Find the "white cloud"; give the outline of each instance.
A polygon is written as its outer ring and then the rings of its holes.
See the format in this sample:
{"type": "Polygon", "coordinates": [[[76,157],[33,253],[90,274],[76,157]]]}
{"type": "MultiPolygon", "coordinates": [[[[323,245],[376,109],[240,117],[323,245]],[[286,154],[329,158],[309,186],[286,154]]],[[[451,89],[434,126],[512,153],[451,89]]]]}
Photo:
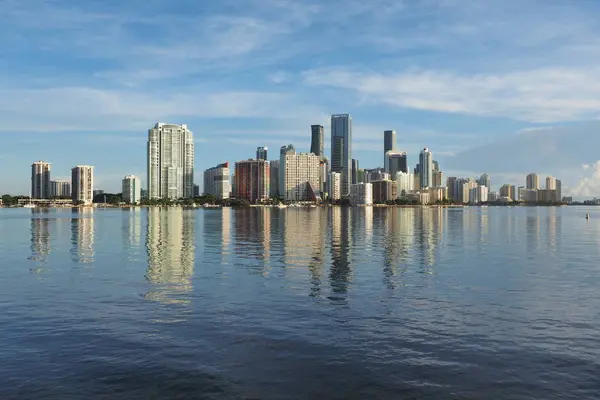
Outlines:
{"type": "Polygon", "coordinates": [[[551,68],[513,72],[502,74],[482,74],[470,75],[439,71],[407,71],[399,73],[358,72],[343,68],[326,68],[306,71],[303,76],[307,84],[322,86],[331,86],[354,91],[372,103],[385,104],[402,108],[486,116],[500,116],[535,122],[544,122],[588,119],[600,117],[600,69],[567,69],[551,68]]]}
{"type": "Polygon", "coordinates": [[[574,185],[569,191],[570,195],[577,197],[600,197],[600,159],[594,163],[590,165],[585,165],[581,170],[585,171],[585,176],[582,177],[577,184],[574,185]]]}

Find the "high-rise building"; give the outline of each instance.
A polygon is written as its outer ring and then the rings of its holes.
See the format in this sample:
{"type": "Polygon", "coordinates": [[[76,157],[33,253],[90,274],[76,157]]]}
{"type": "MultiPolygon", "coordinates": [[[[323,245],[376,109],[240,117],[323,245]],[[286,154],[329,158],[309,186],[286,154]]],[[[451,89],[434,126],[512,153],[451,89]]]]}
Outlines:
{"type": "Polygon", "coordinates": [[[374,203],[383,204],[395,200],[398,196],[397,182],[390,180],[384,180],[382,181],[371,182],[373,194],[372,193],[374,203]]]}
{"type": "Polygon", "coordinates": [[[283,197],[288,201],[309,201],[316,200],[312,198],[311,193],[319,192],[320,160],[318,156],[312,153],[297,153],[294,151],[286,153],[283,160],[280,164],[280,168],[283,172],[284,180],[284,184],[282,188],[283,197]]]}
{"type": "Polygon", "coordinates": [[[50,176],[51,164],[43,161],[37,161],[32,164],[31,171],[31,198],[36,199],[49,199],[51,196],[51,183],[50,176]]]}
{"type": "Polygon", "coordinates": [[[240,161],[235,163],[235,173],[234,177],[235,187],[235,197],[239,199],[244,199],[252,203],[263,201],[269,199],[270,173],[269,162],[262,160],[251,160],[240,161]]]}
{"type": "Polygon", "coordinates": [[[516,195],[517,195],[515,186],[513,185],[505,184],[501,186],[499,191],[500,197],[504,197],[509,198],[514,201],[517,199],[516,195]]]}
{"type": "Polygon", "coordinates": [[[549,204],[553,204],[559,201],[557,197],[557,193],[556,189],[539,189],[537,195],[537,201],[540,203],[549,204]]]}
{"type": "Polygon", "coordinates": [[[485,173],[479,178],[478,183],[481,186],[485,186],[489,189],[491,186],[491,180],[489,175],[485,173]]]}
{"type": "Polygon", "coordinates": [[[204,171],[204,194],[211,195],[218,199],[228,199],[231,190],[230,181],[230,174],[229,163],[225,162],[214,167],[208,169],[204,171]]]}
{"type": "Polygon", "coordinates": [[[141,179],[134,175],[128,175],[123,178],[122,183],[122,199],[125,203],[132,204],[138,204],[141,199],[141,179]]]}
{"type": "Polygon", "coordinates": [[[471,198],[470,194],[472,189],[474,189],[478,187],[477,182],[471,179],[462,179],[458,182],[462,182],[462,186],[460,196],[460,201],[464,203],[469,203],[471,199],[471,198]]]}
{"type": "Polygon", "coordinates": [[[555,185],[556,193],[556,197],[557,201],[562,201],[562,181],[558,179],[556,179],[556,187],[555,185]]]}
{"type": "Polygon", "coordinates": [[[376,168],[374,169],[366,170],[365,173],[365,183],[384,180],[390,180],[390,174],[386,172],[385,171],[384,169],[380,168],[376,168]]]}
{"type": "Polygon", "coordinates": [[[194,175],[194,146],[193,133],[184,125],[157,123],[148,131],[147,154],[147,165],[148,193],[150,199],[164,198],[175,199],[186,197],[193,197],[194,175]]]}
{"type": "Polygon", "coordinates": [[[200,191],[200,186],[198,184],[194,184],[193,195],[194,198],[199,197],[200,197],[201,192],[200,191]]]}
{"type": "Polygon", "coordinates": [[[341,198],[341,173],[332,172],[330,173],[329,186],[329,198],[334,201],[342,199],[341,198]]]}
{"type": "MultiPolygon", "coordinates": [[[[523,202],[526,200],[526,188],[523,186],[519,186],[518,189],[517,193],[517,197],[518,201],[523,202]]],[[[514,198],[513,200],[515,200],[514,198]]]]}
{"type": "Polygon", "coordinates": [[[321,159],[325,156],[324,153],[324,127],[320,125],[311,125],[311,148],[310,152],[316,155],[321,159]]]}
{"type": "Polygon", "coordinates": [[[546,179],[546,189],[556,190],[556,185],[557,181],[556,178],[552,177],[553,176],[548,176],[546,179]]]}
{"type": "Polygon", "coordinates": [[[396,174],[397,192],[399,197],[404,197],[407,192],[414,190],[414,176],[409,173],[399,172],[396,174]]]}
{"type": "Polygon", "coordinates": [[[438,170],[434,170],[432,174],[432,187],[442,187],[443,185],[443,172],[438,170]]]}
{"type": "Polygon", "coordinates": [[[425,147],[421,152],[419,158],[419,171],[421,187],[423,189],[430,187],[433,185],[432,179],[433,165],[432,153],[425,147]]]}
{"type": "Polygon", "coordinates": [[[448,177],[446,181],[446,185],[448,190],[448,198],[453,200],[457,200],[458,194],[456,185],[457,179],[456,177],[448,177]]]}
{"type": "Polygon", "coordinates": [[[284,191],[285,183],[285,172],[284,170],[285,158],[287,154],[295,154],[296,152],[295,147],[291,144],[289,144],[280,148],[279,179],[279,196],[283,198],[285,195],[284,191]]]}
{"type": "Polygon", "coordinates": [[[526,187],[527,189],[538,190],[540,187],[539,181],[539,177],[536,173],[532,173],[526,176],[526,187]]]}
{"type": "Polygon", "coordinates": [[[256,153],[256,159],[261,160],[267,160],[268,158],[268,147],[258,147],[256,153]]]}
{"type": "Polygon", "coordinates": [[[64,180],[56,180],[51,182],[51,197],[56,198],[62,198],[71,197],[71,182],[64,180]]]}
{"type": "Polygon", "coordinates": [[[352,120],[349,114],[336,114],[331,116],[331,171],[341,173],[341,183],[342,197],[347,197],[350,192],[350,188],[352,180],[351,171],[352,149],[352,120]]]}
{"type": "Polygon", "coordinates": [[[280,198],[279,188],[280,164],[280,160],[271,160],[270,163],[270,188],[269,197],[275,199],[280,198]]]}
{"type": "Polygon", "coordinates": [[[93,198],[94,166],[80,165],[72,168],[72,182],[71,180],[72,198],[73,202],[85,205],[89,205],[93,203],[93,198]]]}
{"type": "Polygon", "coordinates": [[[350,203],[352,205],[373,205],[373,189],[371,183],[362,183],[360,184],[351,185],[351,191],[349,195],[350,203]]]}
{"type": "Polygon", "coordinates": [[[483,185],[478,185],[478,186],[471,189],[470,188],[469,195],[469,203],[474,204],[484,203],[488,202],[488,199],[489,189],[487,186],[483,185]]]}
{"type": "Polygon", "coordinates": [[[435,172],[439,171],[440,169],[439,170],[439,165],[438,161],[434,160],[432,162],[432,171],[435,172]]]}
{"type": "Polygon", "coordinates": [[[384,165],[385,171],[389,173],[392,180],[396,180],[396,174],[399,172],[408,173],[407,152],[399,152],[392,150],[385,153],[385,161],[384,165]]]}
{"type": "Polygon", "coordinates": [[[366,173],[365,169],[361,168],[359,168],[357,172],[357,183],[366,183],[366,173]]]}
{"type": "Polygon", "coordinates": [[[352,173],[352,179],[351,177],[352,184],[356,184],[357,182],[358,177],[359,161],[356,159],[352,159],[352,169],[351,167],[352,173]]]}
{"type": "Polygon", "coordinates": [[[324,194],[328,192],[328,185],[327,185],[329,174],[329,163],[327,157],[321,157],[319,165],[319,189],[323,198],[325,198],[324,194]]]}
{"type": "Polygon", "coordinates": [[[384,132],[384,156],[387,152],[396,150],[396,134],[395,130],[387,130],[385,131],[384,132]]]}

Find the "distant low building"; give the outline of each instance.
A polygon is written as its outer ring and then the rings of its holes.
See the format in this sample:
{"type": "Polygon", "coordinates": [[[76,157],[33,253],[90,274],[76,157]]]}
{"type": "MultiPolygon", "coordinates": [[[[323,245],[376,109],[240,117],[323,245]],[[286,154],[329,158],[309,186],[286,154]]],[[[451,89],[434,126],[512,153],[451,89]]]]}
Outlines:
{"type": "Polygon", "coordinates": [[[447,194],[447,188],[445,187],[432,187],[428,189],[429,197],[429,202],[433,203],[438,202],[444,201],[448,197],[447,194]]]}
{"type": "Polygon", "coordinates": [[[406,198],[409,202],[413,202],[418,204],[425,205],[430,203],[430,197],[429,192],[414,191],[406,194],[406,198]]]}
{"type": "Polygon", "coordinates": [[[573,203],[573,198],[569,196],[570,197],[562,197],[562,202],[569,204],[573,203]]]}

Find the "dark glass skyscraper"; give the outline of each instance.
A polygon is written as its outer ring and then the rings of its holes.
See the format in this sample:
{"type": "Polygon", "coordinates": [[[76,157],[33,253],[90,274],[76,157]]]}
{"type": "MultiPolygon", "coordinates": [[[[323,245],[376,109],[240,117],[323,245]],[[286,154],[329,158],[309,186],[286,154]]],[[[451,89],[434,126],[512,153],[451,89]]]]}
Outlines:
{"type": "Polygon", "coordinates": [[[324,127],[320,125],[311,125],[311,148],[310,152],[316,155],[322,160],[324,156],[324,127]]]}
{"type": "Polygon", "coordinates": [[[354,159],[352,159],[352,184],[357,184],[358,182],[358,174],[359,164],[358,160],[354,159]]]}
{"type": "Polygon", "coordinates": [[[388,151],[392,151],[396,149],[396,132],[393,130],[388,130],[384,131],[384,163],[385,161],[385,156],[388,151]]]}
{"type": "Polygon", "coordinates": [[[352,120],[349,114],[336,114],[331,116],[331,171],[341,173],[341,194],[343,198],[349,195],[352,178],[352,120]]]}
{"type": "Polygon", "coordinates": [[[261,160],[267,160],[267,157],[268,147],[258,147],[257,150],[256,155],[256,159],[261,160]]]}

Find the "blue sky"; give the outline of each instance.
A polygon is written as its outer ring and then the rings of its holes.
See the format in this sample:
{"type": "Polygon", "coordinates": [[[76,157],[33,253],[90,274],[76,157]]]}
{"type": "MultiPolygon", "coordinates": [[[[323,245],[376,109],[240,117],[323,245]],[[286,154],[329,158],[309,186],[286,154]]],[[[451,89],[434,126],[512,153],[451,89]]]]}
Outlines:
{"type": "Polygon", "coordinates": [[[30,163],[41,158],[52,163],[54,177],[68,177],[72,165],[95,164],[97,188],[118,192],[122,176],[135,172],[145,181],[145,143],[147,131],[156,121],[187,124],[195,133],[197,182],[203,170],[218,163],[253,157],[257,146],[269,146],[273,159],[281,145],[292,143],[301,151],[310,148],[310,124],[324,124],[328,142],[330,113],[351,113],[354,123],[354,156],[364,168],[382,165],[383,129],[396,129],[400,148],[409,152],[410,164],[415,164],[420,148],[429,147],[447,175],[470,176],[490,173],[495,188],[502,183],[524,184],[524,174],[534,171],[564,179],[565,191],[579,197],[600,196],[600,55],[600,2],[591,1],[347,0],[303,0],[189,1],[141,0],[88,2],[69,0],[2,0],[0,18],[0,133],[3,137],[0,153],[0,192],[27,193],[30,163]]]}

